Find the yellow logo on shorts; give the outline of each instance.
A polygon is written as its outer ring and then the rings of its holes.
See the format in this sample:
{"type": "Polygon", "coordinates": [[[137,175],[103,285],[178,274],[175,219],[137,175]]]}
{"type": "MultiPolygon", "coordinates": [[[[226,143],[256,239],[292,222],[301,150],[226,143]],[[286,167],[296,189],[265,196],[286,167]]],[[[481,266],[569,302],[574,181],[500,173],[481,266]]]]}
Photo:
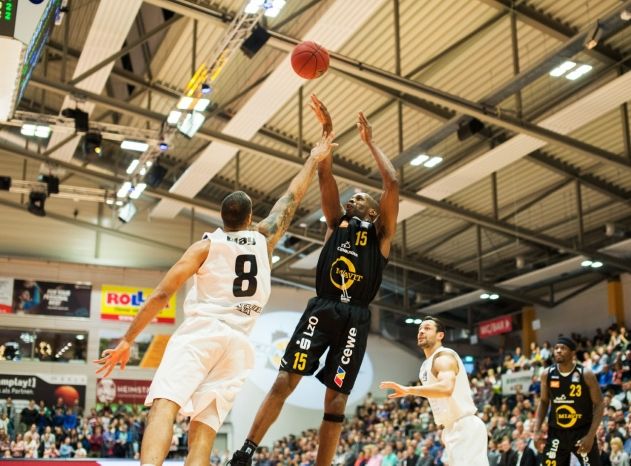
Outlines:
{"type": "Polygon", "coordinates": [[[575,409],[568,405],[561,405],[556,408],[555,412],[556,416],[556,422],[559,427],[565,428],[569,428],[575,425],[578,420],[582,418],[582,414],[577,413],[575,409]]]}
{"type": "Polygon", "coordinates": [[[330,278],[331,282],[334,286],[342,291],[347,290],[357,281],[358,282],[364,278],[363,275],[355,273],[356,271],[354,264],[347,258],[343,256],[341,256],[332,263],[330,271],[330,278]]]}

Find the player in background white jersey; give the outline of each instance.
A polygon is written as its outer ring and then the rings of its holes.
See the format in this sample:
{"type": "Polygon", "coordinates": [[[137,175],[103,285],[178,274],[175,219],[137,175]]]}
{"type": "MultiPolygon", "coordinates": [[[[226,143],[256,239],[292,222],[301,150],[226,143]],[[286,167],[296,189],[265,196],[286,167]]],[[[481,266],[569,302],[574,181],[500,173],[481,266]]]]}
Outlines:
{"type": "Polygon", "coordinates": [[[380,388],[395,390],[387,397],[391,399],[410,395],[424,397],[428,399],[436,424],[443,427],[442,439],[447,453],[446,463],[450,466],[488,466],[487,449],[487,432],[483,421],[475,414],[477,410],[474,404],[466,371],[460,358],[456,352],[441,345],[445,334],[445,328],[438,318],[427,317],[420,323],[417,340],[418,344],[425,354],[426,358],[421,367],[419,376],[422,386],[403,386],[386,380],[380,384],[380,388]]]}
{"type": "Polygon", "coordinates": [[[252,202],[245,193],[238,191],[227,196],[222,203],[221,211],[224,228],[208,234],[191,246],[168,272],[141,308],[116,348],[103,351],[102,357],[94,362],[103,365],[96,371],[107,377],[118,364],[124,369],[130,356],[130,350],[134,340],[168,302],[170,298],[189,278],[194,277],[194,283],[184,303],[185,320],[172,336],[152,383],[146,404],[151,406],[140,452],[141,465],[161,465],[169,451],[173,433],[173,424],[178,411],[191,417],[188,436],[189,450],[185,465],[208,465],[212,447],[216,434],[254,363],[254,350],[247,336],[269,296],[271,287],[271,255],[277,243],[289,227],[294,214],[314,176],[319,162],[329,157],[336,146],[332,141],[334,136],[330,134],[322,137],[284,194],[275,204],[267,218],[252,226],[252,202]]]}

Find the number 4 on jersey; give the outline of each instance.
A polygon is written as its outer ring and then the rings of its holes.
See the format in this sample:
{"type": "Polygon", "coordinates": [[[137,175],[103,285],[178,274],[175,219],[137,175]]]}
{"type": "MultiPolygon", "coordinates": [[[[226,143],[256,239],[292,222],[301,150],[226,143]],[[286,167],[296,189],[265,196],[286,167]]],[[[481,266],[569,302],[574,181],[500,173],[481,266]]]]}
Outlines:
{"type": "Polygon", "coordinates": [[[252,254],[244,254],[236,257],[235,268],[236,277],[233,283],[233,293],[235,297],[249,297],[255,295],[257,288],[257,279],[256,281],[257,267],[256,256],[252,254]],[[245,263],[249,263],[248,272],[245,271],[246,268],[245,263]],[[243,288],[244,281],[247,281],[247,288],[243,288]]]}

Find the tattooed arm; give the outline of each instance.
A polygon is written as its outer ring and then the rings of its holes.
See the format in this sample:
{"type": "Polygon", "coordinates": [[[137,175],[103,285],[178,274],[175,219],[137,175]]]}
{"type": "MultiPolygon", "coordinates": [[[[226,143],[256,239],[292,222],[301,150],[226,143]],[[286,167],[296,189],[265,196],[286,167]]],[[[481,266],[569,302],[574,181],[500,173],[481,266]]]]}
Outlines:
{"type": "Polygon", "coordinates": [[[337,144],[331,143],[334,137],[333,133],[324,134],[317,145],[311,150],[311,154],[297,175],[291,182],[286,192],[275,204],[267,217],[258,224],[258,231],[267,237],[268,251],[271,256],[276,244],[288,229],[295,213],[307,190],[314,176],[319,162],[330,156],[337,144]]]}

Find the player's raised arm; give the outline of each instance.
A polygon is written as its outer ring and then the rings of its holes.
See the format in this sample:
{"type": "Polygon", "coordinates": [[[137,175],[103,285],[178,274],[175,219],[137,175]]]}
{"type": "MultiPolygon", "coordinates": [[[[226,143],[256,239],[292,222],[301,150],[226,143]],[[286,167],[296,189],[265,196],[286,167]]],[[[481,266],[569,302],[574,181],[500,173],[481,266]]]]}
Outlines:
{"type": "Polygon", "coordinates": [[[141,307],[131,323],[126,333],[115,348],[104,350],[100,358],[93,362],[103,365],[95,372],[106,378],[119,363],[123,371],[130,356],[131,346],[136,338],[141,332],[167,304],[172,295],[180,288],[183,283],[196,273],[207,258],[211,242],[207,240],[202,240],[191,245],[178,261],[172,266],[147,300],[141,307]]]}
{"type": "Polygon", "coordinates": [[[376,162],[382,178],[383,193],[381,194],[379,216],[376,221],[376,225],[382,247],[382,252],[385,257],[388,257],[390,248],[390,242],[396,231],[397,220],[399,205],[399,182],[396,170],[389,159],[377,145],[373,141],[372,129],[370,125],[362,112],[359,112],[357,125],[361,139],[367,146],[376,162]]]}
{"type": "MultiPolygon", "coordinates": [[[[321,206],[327,225],[327,231],[324,239],[327,240],[345,211],[340,203],[339,190],[333,175],[332,162],[332,156],[320,162],[318,166],[318,175],[321,197],[321,206]]],[[[314,94],[311,97],[312,102],[311,107],[322,126],[323,135],[332,131],[332,120],[326,107],[314,94]]]]}
{"type": "Polygon", "coordinates": [[[258,231],[267,237],[268,247],[269,254],[271,254],[277,243],[287,230],[290,225],[296,210],[303,198],[315,174],[316,169],[319,163],[324,159],[329,158],[333,150],[338,145],[333,143],[334,133],[330,132],[320,138],[322,139],[313,148],[310,155],[297,175],[291,182],[287,190],[275,204],[267,217],[258,224],[258,231]]]}

